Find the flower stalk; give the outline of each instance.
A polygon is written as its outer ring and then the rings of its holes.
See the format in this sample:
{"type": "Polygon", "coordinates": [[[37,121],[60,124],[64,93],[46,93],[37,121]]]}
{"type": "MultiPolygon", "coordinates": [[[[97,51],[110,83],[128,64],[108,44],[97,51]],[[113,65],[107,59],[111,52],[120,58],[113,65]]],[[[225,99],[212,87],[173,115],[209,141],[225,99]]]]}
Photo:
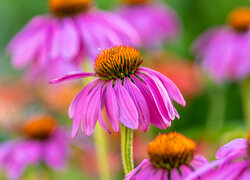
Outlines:
{"type": "Polygon", "coordinates": [[[242,98],[243,108],[244,119],[245,121],[248,129],[249,127],[250,129],[250,77],[248,77],[248,79],[247,77],[243,83],[242,82],[241,89],[242,98]]]}
{"type": "Polygon", "coordinates": [[[122,124],[121,125],[121,147],[122,159],[124,171],[125,175],[132,171],[134,169],[133,156],[133,130],[126,127],[122,124]]]}
{"type": "Polygon", "coordinates": [[[226,101],[226,97],[225,92],[222,86],[212,86],[214,87],[210,87],[209,92],[209,112],[206,127],[207,131],[211,133],[212,132],[216,133],[221,130],[222,126],[223,127],[225,115],[226,101]]]}

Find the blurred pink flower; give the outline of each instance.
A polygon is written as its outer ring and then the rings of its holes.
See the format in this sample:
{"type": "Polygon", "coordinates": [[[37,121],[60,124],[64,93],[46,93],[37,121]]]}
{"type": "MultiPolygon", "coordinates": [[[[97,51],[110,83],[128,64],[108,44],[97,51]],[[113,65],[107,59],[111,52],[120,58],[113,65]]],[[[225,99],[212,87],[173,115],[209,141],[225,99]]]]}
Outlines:
{"type": "Polygon", "coordinates": [[[194,45],[194,50],[196,53],[197,59],[202,61],[202,65],[204,69],[210,73],[213,78],[219,82],[227,80],[235,81],[238,80],[243,79],[249,75],[250,71],[250,32],[249,28],[250,24],[250,7],[243,7],[235,10],[230,14],[228,20],[230,25],[224,25],[210,29],[198,38],[194,45]]]}
{"type": "Polygon", "coordinates": [[[173,132],[175,133],[164,134],[160,135],[154,140],[149,144],[148,149],[149,159],[145,159],[132,171],[126,176],[125,180],[141,180],[145,179],[164,180],[183,180],[190,174],[198,168],[206,164],[207,162],[206,158],[199,155],[195,155],[195,150],[196,146],[194,142],[190,139],[180,134],[173,132]]]}
{"type": "Polygon", "coordinates": [[[179,34],[180,28],[180,22],[178,17],[172,9],[165,4],[160,2],[154,3],[149,2],[144,0],[145,1],[137,0],[126,0],[124,6],[117,9],[118,14],[119,14],[129,22],[133,25],[138,32],[142,40],[144,46],[148,48],[153,48],[156,46],[161,46],[163,42],[171,40],[175,38],[179,34]]]}
{"type": "Polygon", "coordinates": [[[250,163],[249,159],[250,147],[250,139],[247,140],[242,138],[238,138],[240,139],[235,139],[223,146],[217,151],[216,156],[217,160],[214,161],[207,164],[200,168],[194,173],[190,175],[187,179],[188,180],[195,180],[199,178],[199,179],[206,180],[219,180],[223,179],[232,180],[246,180],[250,179],[250,168],[249,170],[250,163]]]}
{"type": "Polygon", "coordinates": [[[25,125],[23,129],[24,137],[2,143],[0,146],[0,168],[7,172],[8,178],[12,180],[19,179],[25,170],[27,166],[32,165],[37,165],[42,162],[51,168],[59,170],[63,168],[66,162],[69,142],[66,137],[66,135],[63,130],[56,126],[54,119],[52,117],[45,115],[36,116],[31,119],[25,125]]]}
{"type": "Polygon", "coordinates": [[[89,8],[90,0],[49,0],[50,8],[54,15],[42,15],[34,17],[28,24],[11,42],[8,47],[8,51],[11,53],[13,66],[17,68],[22,68],[29,66],[28,72],[30,78],[37,78],[41,76],[41,72],[50,78],[55,78],[55,76],[60,76],[70,71],[79,69],[79,65],[84,59],[88,58],[92,59],[97,55],[100,50],[118,44],[138,45],[140,41],[137,33],[129,23],[114,13],[89,8]]]}
{"type": "Polygon", "coordinates": [[[113,130],[117,132],[119,131],[119,121],[129,128],[134,129],[138,129],[144,132],[149,129],[150,122],[157,127],[164,129],[171,126],[171,121],[175,119],[175,117],[179,117],[178,113],[173,104],[173,100],[182,105],[185,106],[185,101],[182,95],[174,83],[162,74],[148,68],[139,66],[143,62],[140,52],[131,47],[119,46],[115,46],[115,47],[102,51],[96,59],[94,68],[96,73],[78,72],[80,73],[71,73],[61,78],[51,81],[51,83],[58,83],[65,80],[81,78],[92,76],[96,77],[96,79],[92,81],[76,96],[69,109],[69,117],[73,119],[73,129],[72,134],[73,138],[77,134],[80,123],[83,131],[87,136],[91,135],[98,119],[101,126],[108,131],[102,116],[101,110],[105,105],[113,130]]]}

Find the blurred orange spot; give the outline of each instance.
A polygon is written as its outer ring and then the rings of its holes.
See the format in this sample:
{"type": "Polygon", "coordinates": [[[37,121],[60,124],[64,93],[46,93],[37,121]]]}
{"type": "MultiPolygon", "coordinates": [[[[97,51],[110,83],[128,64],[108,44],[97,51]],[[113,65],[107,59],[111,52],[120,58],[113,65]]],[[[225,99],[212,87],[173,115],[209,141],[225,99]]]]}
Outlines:
{"type": "Polygon", "coordinates": [[[228,21],[230,24],[235,30],[244,31],[248,30],[250,23],[250,8],[248,7],[241,7],[237,8],[230,13],[228,17],[228,21]]]}
{"type": "Polygon", "coordinates": [[[148,0],[123,0],[124,3],[131,5],[144,4],[150,1],[148,0]]]}
{"type": "Polygon", "coordinates": [[[56,125],[56,122],[54,118],[48,115],[39,115],[33,117],[24,125],[23,130],[26,136],[33,139],[47,139],[50,135],[51,133],[54,129],[56,125]]]}
{"type": "Polygon", "coordinates": [[[49,0],[49,6],[53,13],[57,15],[58,16],[63,16],[74,15],[87,9],[91,1],[92,0],[49,0]]]}

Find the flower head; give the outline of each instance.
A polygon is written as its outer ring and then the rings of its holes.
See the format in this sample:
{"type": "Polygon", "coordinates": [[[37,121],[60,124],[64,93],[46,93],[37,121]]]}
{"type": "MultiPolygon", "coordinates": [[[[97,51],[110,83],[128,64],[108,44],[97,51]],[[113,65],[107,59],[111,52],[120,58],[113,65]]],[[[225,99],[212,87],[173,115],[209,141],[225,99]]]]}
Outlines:
{"type": "Polygon", "coordinates": [[[55,119],[51,117],[46,115],[41,115],[43,116],[36,116],[34,117],[24,125],[23,130],[26,136],[32,139],[37,139],[41,140],[49,138],[49,137],[54,129],[56,124],[55,119]]]}
{"type": "Polygon", "coordinates": [[[250,32],[249,28],[250,18],[250,12],[249,7],[245,7],[234,10],[229,16],[228,21],[229,25],[221,25],[223,26],[213,28],[204,33],[194,44],[194,50],[197,55],[197,59],[201,60],[203,68],[210,73],[213,78],[217,81],[220,82],[228,80],[234,81],[246,78],[250,72],[250,54],[249,50],[250,44],[250,32]]]}
{"type": "Polygon", "coordinates": [[[46,115],[39,115],[33,117],[24,125],[23,130],[23,137],[18,139],[8,141],[0,144],[0,168],[7,172],[8,179],[19,179],[25,170],[27,166],[32,165],[36,165],[40,163],[44,163],[48,166],[53,169],[62,169],[66,162],[68,152],[69,142],[66,137],[66,133],[57,126],[53,117],[46,115]]]}
{"type": "Polygon", "coordinates": [[[240,7],[236,9],[231,12],[228,17],[228,21],[229,23],[235,30],[240,31],[247,31],[249,29],[250,23],[250,8],[248,7],[240,7]]]}
{"type": "Polygon", "coordinates": [[[163,43],[171,40],[175,38],[179,34],[180,30],[180,21],[178,17],[174,11],[169,7],[165,4],[161,3],[152,3],[147,0],[124,0],[125,5],[116,10],[118,14],[119,14],[135,27],[140,36],[142,41],[142,45],[147,48],[154,48],[157,46],[162,46],[163,43]]]}
{"type": "Polygon", "coordinates": [[[149,159],[145,159],[139,166],[128,174],[125,179],[128,180],[150,179],[161,180],[166,179],[170,180],[181,179],[185,179],[185,177],[199,167],[203,165],[207,162],[203,156],[199,156],[195,155],[196,145],[194,141],[178,133],[174,132],[173,133],[158,135],[155,140],[149,143],[148,149],[149,159]]]}
{"type": "Polygon", "coordinates": [[[187,179],[188,180],[195,180],[199,177],[203,180],[215,179],[216,180],[222,179],[235,180],[242,180],[249,179],[250,177],[250,168],[249,170],[250,164],[249,158],[250,156],[250,139],[248,138],[249,139],[237,138],[239,139],[235,139],[221,147],[217,152],[216,155],[217,160],[214,161],[207,164],[200,168],[194,173],[190,175],[187,179]]]}
{"type": "Polygon", "coordinates": [[[12,57],[12,63],[15,68],[23,68],[28,66],[28,77],[40,77],[44,75],[46,79],[51,79],[62,75],[68,72],[79,70],[83,59],[88,59],[93,60],[100,51],[106,48],[119,44],[133,45],[137,46],[140,45],[140,39],[136,30],[125,20],[116,14],[89,8],[91,1],[89,0],[50,0],[49,4],[52,14],[48,15],[42,15],[34,17],[22,31],[18,33],[8,46],[8,50],[12,57]]]}
{"type": "Polygon", "coordinates": [[[182,105],[185,106],[185,100],[173,82],[163,75],[153,70],[144,67],[140,67],[142,60],[140,53],[135,49],[131,47],[121,46],[116,46],[112,48],[104,50],[100,53],[96,59],[94,67],[95,73],[77,72],[69,74],[61,78],[51,81],[51,83],[57,83],[69,79],[73,79],[90,76],[95,76],[96,78],[91,82],[76,96],[69,109],[69,117],[73,119],[73,128],[72,135],[75,136],[81,123],[81,127],[86,135],[90,135],[93,131],[98,118],[100,124],[107,130],[106,126],[103,120],[101,112],[102,108],[105,107],[113,129],[115,131],[119,132],[119,121],[129,128],[134,129],[138,129],[144,132],[148,130],[150,122],[159,128],[165,128],[171,125],[172,120],[179,116],[173,104],[173,100],[182,105]]]}
{"type": "Polygon", "coordinates": [[[60,17],[75,15],[87,9],[91,1],[92,0],[66,0],[68,1],[62,0],[49,0],[49,6],[52,12],[56,15],[60,17]]]}

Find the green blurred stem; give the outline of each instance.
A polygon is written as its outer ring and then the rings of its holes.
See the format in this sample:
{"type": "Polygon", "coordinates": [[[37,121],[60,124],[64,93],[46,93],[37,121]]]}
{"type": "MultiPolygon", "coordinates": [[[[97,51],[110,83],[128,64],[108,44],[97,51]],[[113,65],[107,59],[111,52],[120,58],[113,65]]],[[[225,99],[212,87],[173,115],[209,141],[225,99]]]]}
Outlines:
{"type": "Polygon", "coordinates": [[[108,160],[107,143],[106,143],[107,141],[106,136],[104,131],[100,125],[101,124],[97,123],[94,135],[95,140],[96,144],[96,147],[97,161],[100,174],[100,179],[103,180],[110,180],[110,176],[108,162],[109,162],[108,160]]]}
{"type": "Polygon", "coordinates": [[[250,77],[249,77],[242,83],[241,88],[242,99],[243,107],[244,119],[246,123],[248,130],[250,127],[250,77]]]}
{"type": "Polygon", "coordinates": [[[209,92],[209,112],[206,127],[208,132],[211,133],[217,133],[223,127],[224,121],[225,112],[226,102],[226,98],[224,90],[222,86],[212,86],[214,87],[210,87],[209,92]]]}
{"type": "Polygon", "coordinates": [[[126,175],[131,171],[134,169],[133,156],[133,130],[126,127],[122,124],[121,125],[121,148],[122,158],[123,166],[125,174],[126,175]]]}

